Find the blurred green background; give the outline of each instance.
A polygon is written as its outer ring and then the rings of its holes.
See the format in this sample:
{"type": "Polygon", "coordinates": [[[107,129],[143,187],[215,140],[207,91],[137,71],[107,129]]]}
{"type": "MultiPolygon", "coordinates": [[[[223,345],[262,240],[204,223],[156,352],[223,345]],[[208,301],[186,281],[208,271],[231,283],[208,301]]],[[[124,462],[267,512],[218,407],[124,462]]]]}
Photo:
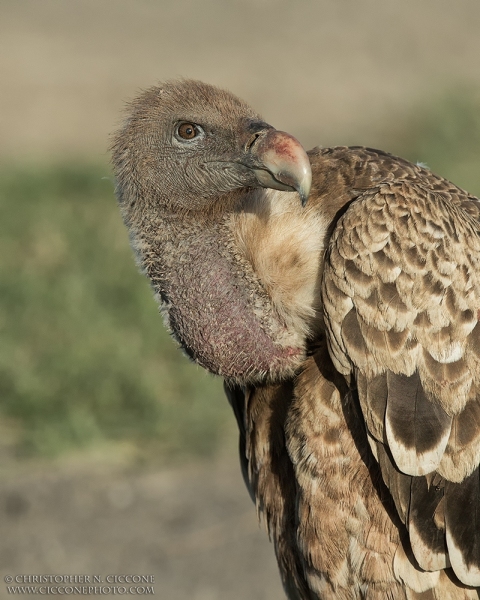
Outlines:
{"type": "Polygon", "coordinates": [[[24,166],[6,169],[0,175],[1,336],[0,355],[0,411],[17,433],[17,454],[53,456],[66,451],[105,441],[129,441],[135,445],[137,458],[153,455],[168,458],[209,453],[217,447],[225,420],[224,402],[220,402],[221,386],[203,371],[191,365],[177,350],[164,329],[146,279],[137,273],[125,230],[115,206],[112,179],[107,166],[67,163],[40,168],[24,166]]]}
{"type": "Polygon", "coordinates": [[[119,1],[114,4],[89,1],[0,1],[0,73],[3,87],[0,102],[0,289],[0,446],[4,456],[49,458],[98,446],[115,444],[137,461],[170,461],[219,452],[226,444],[235,445],[235,425],[219,382],[187,362],[166,334],[146,280],[138,274],[116,206],[108,157],[109,134],[117,127],[124,101],[158,80],[181,75],[201,78],[234,90],[260,110],[269,121],[299,137],[306,146],[349,143],[376,146],[422,163],[472,192],[480,195],[480,101],[478,3],[413,2],[387,3],[253,1],[225,3],[119,1]]]}

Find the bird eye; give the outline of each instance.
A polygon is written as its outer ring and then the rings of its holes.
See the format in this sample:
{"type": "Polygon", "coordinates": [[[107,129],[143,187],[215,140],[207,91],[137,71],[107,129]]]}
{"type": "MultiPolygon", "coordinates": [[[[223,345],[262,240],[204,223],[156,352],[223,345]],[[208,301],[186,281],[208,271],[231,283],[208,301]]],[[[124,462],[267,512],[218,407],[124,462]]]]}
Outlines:
{"type": "Polygon", "coordinates": [[[190,140],[198,136],[201,130],[198,126],[192,123],[181,123],[177,128],[176,132],[179,137],[185,140],[190,140]]]}

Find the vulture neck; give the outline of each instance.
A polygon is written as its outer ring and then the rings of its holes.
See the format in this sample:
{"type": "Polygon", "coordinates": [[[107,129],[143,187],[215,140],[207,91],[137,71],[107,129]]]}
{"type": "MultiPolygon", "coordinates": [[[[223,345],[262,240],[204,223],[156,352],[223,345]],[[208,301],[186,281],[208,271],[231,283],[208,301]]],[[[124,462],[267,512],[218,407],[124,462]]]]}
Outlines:
{"type": "Polygon", "coordinates": [[[219,198],[210,214],[189,213],[160,215],[151,235],[137,245],[144,266],[160,299],[167,326],[189,356],[209,371],[241,384],[284,379],[293,375],[305,357],[307,338],[313,331],[318,312],[313,299],[319,296],[315,281],[319,273],[320,243],[302,243],[302,238],[319,240],[318,229],[312,237],[305,225],[309,220],[302,212],[301,204],[296,194],[266,190],[255,190],[241,195],[219,198]],[[283,221],[285,230],[279,238],[278,226],[283,221]],[[293,257],[287,246],[293,242],[296,250],[293,257]]]}

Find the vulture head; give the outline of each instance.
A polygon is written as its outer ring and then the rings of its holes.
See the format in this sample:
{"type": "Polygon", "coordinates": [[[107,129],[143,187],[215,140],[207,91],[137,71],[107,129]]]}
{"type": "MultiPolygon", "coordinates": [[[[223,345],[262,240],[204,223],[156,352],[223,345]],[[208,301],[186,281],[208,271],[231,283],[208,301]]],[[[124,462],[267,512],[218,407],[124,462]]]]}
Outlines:
{"type": "MultiPolygon", "coordinates": [[[[161,204],[158,209],[180,211],[207,211],[223,194],[237,190],[261,187],[298,192],[303,203],[307,200],[311,182],[311,171],[308,157],[299,142],[289,134],[277,130],[263,121],[249,106],[228,92],[194,80],[169,83],[148,90],[130,105],[128,120],[116,140],[114,159],[121,192],[134,179],[138,187],[136,195],[146,200],[155,198],[161,204]]],[[[127,220],[132,213],[130,196],[123,206],[127,220]]]]}
{"type": "MultiPolygon", "coordinates": [[[[304,353],[305,312],[310,319],[315,311],[302,286],[297,298],[299,324],[293,325],[284,304],[299,290],[292,290],[292,282],[285,281],[284,299],[273,298],[270,289],[282,282],[262,279],[262,263],[276,262],[275,271],[282,271],[285,249],[276,241],[268,251],[269,231],[260,226],[266,215],[275,213],[275,202],[292,204],[292,211],[300,218],[310,190],[311,170],[308,156],[295,138],[270,126],[244,102],[227,92],[201,82],[185,80],[167,83],[150,89],[130,104],[124,126],[116,135],[113,146],[113,159],[117,181],[117,196],[140,264],[150,279],[164,312],[166,324],[189,356],[213,373],[240,380],[291,373],[304,353]],[[277,199],[266,192],[283,191],[277,199]]],[[[298,253],[295,260],[297,271],[306,259],[298,253]]],[[[291,219],[285,219],[285,227],[292,227],[291,219]]]]}

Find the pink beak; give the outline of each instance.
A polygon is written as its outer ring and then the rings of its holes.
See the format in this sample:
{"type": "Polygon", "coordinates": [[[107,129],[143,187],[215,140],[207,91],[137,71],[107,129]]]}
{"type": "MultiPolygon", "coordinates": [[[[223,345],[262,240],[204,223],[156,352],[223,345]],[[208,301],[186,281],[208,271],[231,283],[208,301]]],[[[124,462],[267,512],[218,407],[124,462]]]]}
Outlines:
{"type": "Polygon", "coordinates": [[[298,192],[304,207],[310,192],[312,178],[310,162],[308,156],[302,146],[294,137],[287,133],[273,129],[268,129],[251,148],[251,154],[255,156],[262,167],[253,169],[257,180],[262,187],[298,192]]]}

